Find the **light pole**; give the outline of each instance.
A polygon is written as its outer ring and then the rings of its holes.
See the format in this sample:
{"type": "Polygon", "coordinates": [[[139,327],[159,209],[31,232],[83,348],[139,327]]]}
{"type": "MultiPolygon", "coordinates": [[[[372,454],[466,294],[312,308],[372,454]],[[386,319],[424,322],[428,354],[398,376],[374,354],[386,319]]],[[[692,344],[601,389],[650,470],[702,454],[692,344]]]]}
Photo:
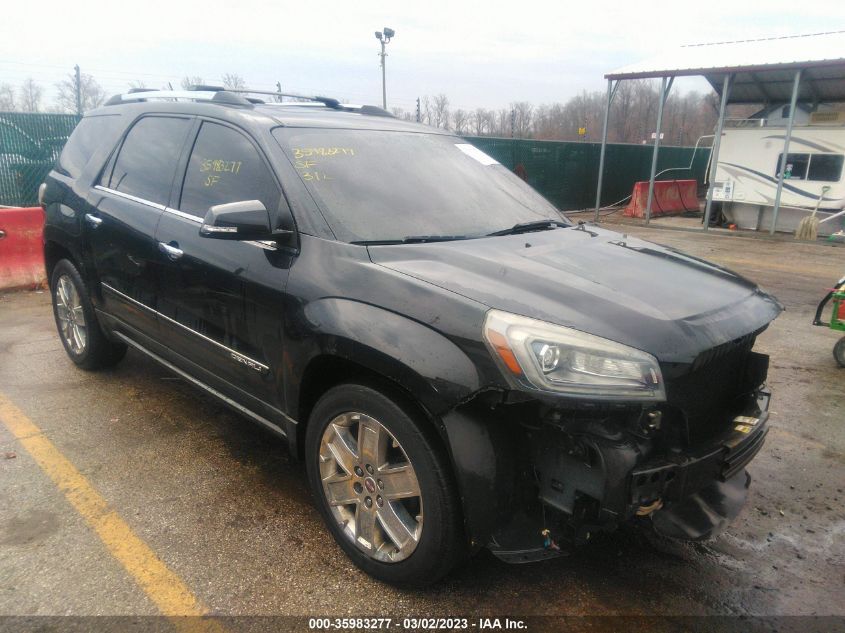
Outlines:
{"type": "Polygon", "coordinates": [[[383,94],[383,108],[387,110],[386,95],[386,79],[385,58],[386,56],[385,47],[395,35],[395,31],[388,27],[384,27],[383,32],[379,31],[375,32],[375,37],[380,41],[381,47],[380,57],[381,57],[382,80],[383,94]]]}

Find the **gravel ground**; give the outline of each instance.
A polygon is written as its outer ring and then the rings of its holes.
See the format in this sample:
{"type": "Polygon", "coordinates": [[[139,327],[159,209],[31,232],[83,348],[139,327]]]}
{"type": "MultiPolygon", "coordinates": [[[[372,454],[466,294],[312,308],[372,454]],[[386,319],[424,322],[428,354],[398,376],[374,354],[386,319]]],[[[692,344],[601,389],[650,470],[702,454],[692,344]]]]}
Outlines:
{"type": "MultiPolygon", "coordinates": [[[[482,553],[433,589],[403,592],[372,580],[354,568],[330,538],[309,498],[302,466],[290,460],[283,444],[132,351],[115,370],[99,373],[79,372],[66,358],[54,330],[47,293],[23,292],[0,295],[0,391],[16,403],[100,492],[129,525],[214,613],[230,615],[468,615],[845,615],[845,491],[845,371],[836,368],[831,352],[837,334],[810,325],[817,300],[845,270],[845,248],[624,226],[622,230],[722,263],[760,283],[782,301],[788,310],[759,338],[758,349],[771,355],[772,427],[766,446],[749,468],[754,479],[747,507],[726,534],[707,544],[679,544],[631,529],[599,537],[569,557],[527,566],[507,566],[482,553]]],[[[154,615],[157,610],[11,434],[0,423],[0,615],[154,615]]]]}

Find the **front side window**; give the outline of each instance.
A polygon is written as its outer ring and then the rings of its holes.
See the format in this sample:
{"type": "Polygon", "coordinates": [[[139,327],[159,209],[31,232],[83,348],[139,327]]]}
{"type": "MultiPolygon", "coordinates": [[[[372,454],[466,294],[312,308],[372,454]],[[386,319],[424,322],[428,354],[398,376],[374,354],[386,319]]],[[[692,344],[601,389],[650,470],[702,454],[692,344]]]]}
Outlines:
{"type": "MultiPolygon", "coordinates": [[[[785,172],[785,179],[800,180],[838,182],[841,178],[845,156],[837,154],[788,153],[785,172]]],[[[776,169],[776,176],[779,175],[780,160],[783,154],[779,154],[776,169]]]]}
{"type": "Polygon", "coordinates": [[[269,211],[276,209],[280,200],[280,191],[269,169],[255,147],[243,134],[229,127],[204,121],[194,145],[185,175],[180,204],[181,211],[203,217],[211,206],[247,200],[260,200],[269,211]]]}
{"type": "Polygon", "coordinates": [[[120,149],[110,173],[104,174],[102,182],[107,182],[108,188],[163,205],[167,205],[180,152],[190,125],[190,120],[185,118],[157,117],[144,117],[131,128],[120,149]]]}
{"type": "Polygon", "coordinates": [[[306,187],[317,202],[338,239],[350,242],[389,241],[418,236],[452,236],[477,237],[527,222],[562,219],[556,208],[504,166],[460,138],[438,134],[365,130],[278,128],[272,132],[306,187]]]}

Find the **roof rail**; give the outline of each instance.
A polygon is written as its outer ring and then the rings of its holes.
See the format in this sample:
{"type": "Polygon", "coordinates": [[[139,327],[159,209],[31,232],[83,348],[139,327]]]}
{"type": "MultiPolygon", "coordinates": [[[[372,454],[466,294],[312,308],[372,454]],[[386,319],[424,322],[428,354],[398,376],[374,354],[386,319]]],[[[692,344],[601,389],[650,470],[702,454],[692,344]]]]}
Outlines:
{"type": "Polygon", "coordinates": [[[310,96],[294,93],[286,93],[278,91],[269,91],[246,89],[230,89],[229,92],[240,94],[257,94],[271,96],[295,98],[308,101],[312,101],[322,103],[328,107],[335,109],[339,109],[341,105],[339,100],[330,97],[314,96],[310,96]]]}
{"type": "Polygon", "coordinates": [[[127,93],[114,95],[103,104],[108,106],[131,102],[146,101],[152,99],[160,99],[174,101],[178,100],[207,101],[230,105],[249,106],[253,105],[251,101],[230,91],[214,89],[209,90],[205,86],[197,90],[192,89],[179,91],[171,90],[131,90],[127,93]]]}
{"type": "Polygon", "coordinates": [[[271,91],[247,89],[229,89],[221,86],[205,85],[188,85],[185,90],[178,91],[137,88],[130,89],[128,93],[111,97],[104,105],[116,105],[121,103],[143,101],[150,99],[208,101],[231,105],[250,106],[263,103],[260,99],[253,98],[241,95],[264,95],[276,97],[284,97],[320,103],[327,107],[338,110],[345,110],[375,116],[394,117],[391,113],[376,106],[354,106],[341,104],[339,100],[331,97],[313,96],[277,91],[271,91]]]}

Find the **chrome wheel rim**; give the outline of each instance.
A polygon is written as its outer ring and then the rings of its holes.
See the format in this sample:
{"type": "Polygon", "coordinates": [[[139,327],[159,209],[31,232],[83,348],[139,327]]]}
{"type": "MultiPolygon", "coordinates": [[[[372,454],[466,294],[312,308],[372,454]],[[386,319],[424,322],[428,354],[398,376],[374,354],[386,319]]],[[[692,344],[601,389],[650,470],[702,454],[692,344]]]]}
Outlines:
{"type": "Polygon", "coordinates": [[[68,348],[73,354],[78,355],[84,351],[87,341],[87,328],[80,295],[71,278],[67,275],[60,276],[56,285],[55,296],[56,312],[60,332],[68,348]]]}
{"type": "Polygon", "coordinates": [[[345,537],[370,558],[389,563],[402,561],[412,554],[419,542],[423,525],[423,511],[421,491],[414,469],[404,450],[394,436],[376,419],[361,413],[349,412],[335,417],[326,427],[321,440],[319,456],[319,467],[323,493],[333,516],[345,537]]]}

